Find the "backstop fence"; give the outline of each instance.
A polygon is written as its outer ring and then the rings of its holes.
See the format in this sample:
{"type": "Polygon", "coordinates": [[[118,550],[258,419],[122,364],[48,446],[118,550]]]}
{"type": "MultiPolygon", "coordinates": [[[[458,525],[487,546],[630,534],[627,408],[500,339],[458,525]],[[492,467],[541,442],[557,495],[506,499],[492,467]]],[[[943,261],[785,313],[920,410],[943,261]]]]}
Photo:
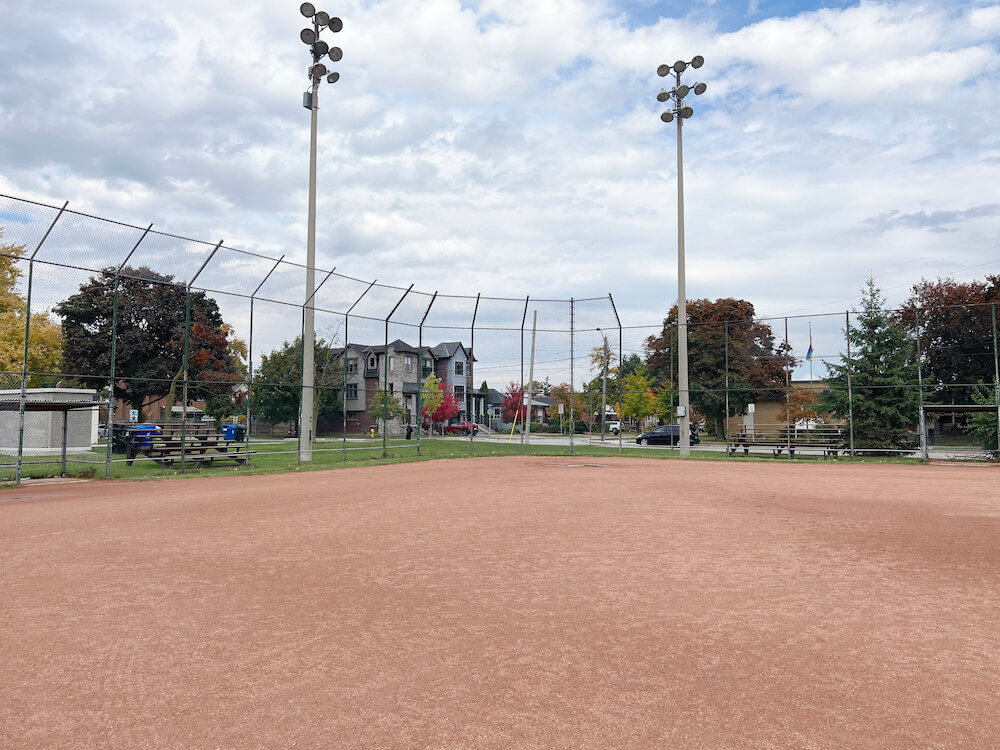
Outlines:
{"type": "MultiPolygon", "coordinates": [[[[277,255],[197,240],[12,196],[0,196],[0,482],[55,473],[111,474],[113,464],[152,460],[182,470],[218,460],[251,463],[264,455],[318,451],[347,455],[352,450],[419,450],[433,432],[467,437],[471,454],[486,441],[563,440],[573,450],[583,442],[620,451],[655,422],[671,422],[678,399],[676,320],[633,321],[636,309],[670,308],[671,299],[616,302],[615,296],[561,299],[499,296],[476,290],[454,295],[352,277],[342,270],[315,268],[315,292],[304,300],[305,266],[277,255]],[[314,313],[314,435],[299,435],[305,310],[314,313]],[[613,437],[606,423],[614,420],[621,428],[613,437]],[[427,383],[440,380],[439,397],[427,383]]],[[[738,300],[697,300],[688,304],[689,394],[703,449],[762,450],[790,456],[892,454],[926,457],[997,457],[1000,375],[996,303],[762,318],[738,300]]]]}

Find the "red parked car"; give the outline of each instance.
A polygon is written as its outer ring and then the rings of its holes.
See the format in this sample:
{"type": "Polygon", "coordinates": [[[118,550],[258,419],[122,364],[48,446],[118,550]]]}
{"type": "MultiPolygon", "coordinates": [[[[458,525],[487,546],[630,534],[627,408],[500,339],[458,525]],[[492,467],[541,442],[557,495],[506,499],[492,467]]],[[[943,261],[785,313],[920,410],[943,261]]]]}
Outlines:
{"type": "Polygon", "coordinates": [[[470,433],[474,435],[478,434],[479,428],[477,424],[466,421],[463,421],[447,425],[443,428],[447,432],[453,434],[469,435],[470,433]]]}

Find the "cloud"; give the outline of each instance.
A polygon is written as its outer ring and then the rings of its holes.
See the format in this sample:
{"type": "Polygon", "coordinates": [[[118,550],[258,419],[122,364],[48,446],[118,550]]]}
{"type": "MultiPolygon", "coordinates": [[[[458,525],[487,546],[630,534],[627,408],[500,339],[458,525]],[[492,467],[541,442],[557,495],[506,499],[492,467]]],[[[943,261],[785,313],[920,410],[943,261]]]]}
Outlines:
{"type": "Polygon", "coordinates": [[[893,210],[862,221],[863,226],[878,233],[883,233],[897,229],[925,229],[932,232],[955,232],[963,222],[983,218],[990,218],[1000,215],[1000,203],[982,205],[963,210],[939,210],[928,212],[904,213],[893,210]]]}

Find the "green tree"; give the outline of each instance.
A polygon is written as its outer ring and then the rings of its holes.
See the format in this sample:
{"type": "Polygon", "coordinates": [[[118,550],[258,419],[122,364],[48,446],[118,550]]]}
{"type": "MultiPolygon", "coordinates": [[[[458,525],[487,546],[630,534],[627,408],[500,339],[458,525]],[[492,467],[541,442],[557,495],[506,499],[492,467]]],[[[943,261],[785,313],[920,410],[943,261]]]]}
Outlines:
{"type": "MultiPolygon", "coordinates": [[[[16,287],[22,275],[18,262],[24,252],[24,245],[0,244],[0,371],[7,373],[0,387],[14,387],[20,385],[20,373],[24,366],[24,358],[26,299],[18,293],[16,287]]],[[[60,327],[43,311],[31,314],[27,367],[29,374],[28,387],[50,385],[56,380],[55,373],[60,372],[62,361],[62,337],[60,327]]],[[[0,240],[4,232],[0,227],[0,240]]]]}
{"type": "Polygon", "coordinates": [[[385,422],[397,419],[405,419],[407,413],[405,407],[394,394],[388,394],[383,392],[376,395],[372,398],[367,411],[370,417],[375,420],[385,422]]]}
{"type": "MultiPolygon", "coordinates": [[[[718,435],[723,434],[725,417],[745,413],[749,404],[768,394],[785,388],[785,366],[794,367],[796,360],[783,342],[777,343],[769,325],[755,319],[754,307],[749,301],[724,298],[719,300],[697,299],[688,301],[688,357],[690,401],[708,420],[712,431],[718,435]],[[727,392],[727,372],[730,415],[726,414],[727,392]]],[[[671,308],[659,335],[649,337],[645,343],[648,367],[654,382],[662,388],[670,385],[671,363],[675,358],[677,311],[676,305],[671,308]]]]}
{"type": "Polygon", "coordinates": [[[910,446],[908,430],[917,424],[919,413],[919,403],[914,340],[884,307],[884,297],[870,276],[862,290],[862,303],[847,331],[851,345],[851,355],[841,354],[841,364],[827,363],[829,388],[823,391],[819,408],[841,419],[852,418],[855,447],[872,449],[889,449],[910,446]],[[849,399],[848,374],[852,380],[849,399]]]}
{"type": "MultiPolygon", "coordinates": [[[[147,268],[125,267],[118,280],[118,304],[114,396],[125,400],[142,413],[143,407],[177,389],[183,374],[187,288],[175,283],[172,276],[159,274],[147,268]]],[[[115,270],[109,267],[83,285],[78,291],[53,309],[62,319],[64,367],[88,387],[103,387],[109,377],[115,289],[115,270]]],[[[190,298],[190,327],[188,331],[189,371],[189,399],[206,398],[232,392],[234,383],[242,379],[239,360],[234,357],[230,332],[223,320],[216,301],[202,292],[192,292],[190,298]]]]}
{"type": "MultiPolygon", "coordinates": [[[[251,406],[254,416],[271,423],[294,422],[298,433],[301,401],[302,341],[300,336],[262,357],[260,366],[255,370],[251,406]]],[[[339,355],[334,352],[324,339],[316,339],[314,352],[316,396],[314,400],[313,424],[318,426],[321,418],[327,420],[332,419],[342,406],[338,397],[339,390],[343,388],[343,370],[339,355]]]]}
{"type": "Polygon", "coordinates": [[[440,407],[444,399],[444,392],[441,387],[441,380],[434,373],[430,373],[424,378],[421,390],[421,416],[432,423],[433,417],[440,407]]]}
{"type": "MultiPolygon", "coordinates": [[[[975,436],[980,442],[983,448],[992,452],[995,458],[1000,457],[1000,449],[998,449],[998,430],[997,415],[995,411],[972,413],[962,429],[968,434],[975,436]]],[[[982,383],[977,383],[972,390],[971,397],[972,403],[983,405],[997,405],[997,395],[993,386],[988,386],[982,383]]]]}
{"type": "Polygon", "coordinates": [[[624,384],[625,391],[623,399],[623,409],[626,415],[634,418],[637,422],[656,413],[659,405],[653,390],[653,384],[651,378],[642,373],[634,373],[626,378],[624,384]]]}

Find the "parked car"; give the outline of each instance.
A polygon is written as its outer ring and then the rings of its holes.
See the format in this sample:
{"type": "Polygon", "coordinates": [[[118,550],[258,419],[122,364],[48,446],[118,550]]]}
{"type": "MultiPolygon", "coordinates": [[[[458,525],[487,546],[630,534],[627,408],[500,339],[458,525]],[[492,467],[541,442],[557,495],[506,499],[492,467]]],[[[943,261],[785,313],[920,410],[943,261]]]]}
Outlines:
{"type": "Polygon", "coordinates": [[[446,432],[453,434],[469,435],[470,433],[474,435],[478,434],[479,428],[477,424],[466,421],[463,421],[447,425],[444,428],[446,432]]]}
{"type": "MultiPolygon", "coordinates": [[[[680,429],[679,425],[663,425],[641,434],[636,439],[636,443],[640,445],[677,445],[679,441],[680,429]]],[[[690,444],[693,445],[700,443],[700,439],[696,429],[690,428],[690,444]]]]}
{"type": "Polygon", "coordinates": [[[620,421],[611,421],[606,423],[605,431],[617,436],[622,430],[620,421]]]}

